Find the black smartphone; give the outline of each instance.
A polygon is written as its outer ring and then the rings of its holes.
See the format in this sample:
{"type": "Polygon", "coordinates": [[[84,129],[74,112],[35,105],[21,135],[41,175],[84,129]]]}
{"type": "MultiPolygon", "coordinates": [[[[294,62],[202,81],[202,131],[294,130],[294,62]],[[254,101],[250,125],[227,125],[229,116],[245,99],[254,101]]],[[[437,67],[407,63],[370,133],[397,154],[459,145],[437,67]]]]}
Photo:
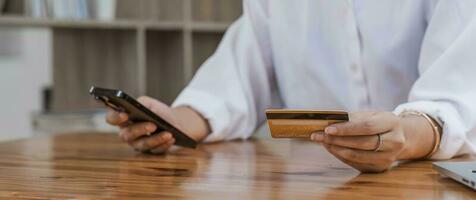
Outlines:
{"type": "Polygon", "coordinates": [[[180,130],[169,123],[154,113],[130,96],[124,92],[120,90],[109,89],[101,88],[93,86],[90,90],[90,94],[97,100],[103,102],[106,106],[111,108],[119,112],[124,112],[128,114],[131,121],[136,122],[151,122],[157,125],[157,130],[151,135],[159,133],[163,131],[167,131],[171,133],[175,139],[175,145],[192,148],[194,148],[197,146],[197,142],[195,141],[180,130]]]}

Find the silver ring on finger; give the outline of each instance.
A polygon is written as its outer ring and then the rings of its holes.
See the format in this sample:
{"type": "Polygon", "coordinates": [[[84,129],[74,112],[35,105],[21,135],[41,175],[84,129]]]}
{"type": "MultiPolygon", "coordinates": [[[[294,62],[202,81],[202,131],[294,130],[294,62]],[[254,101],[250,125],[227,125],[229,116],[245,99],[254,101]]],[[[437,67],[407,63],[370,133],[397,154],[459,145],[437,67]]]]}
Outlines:
{"type": "Polygon", "coordinates": [[[372,151],[377,152],[382,150],[382,145],[383,147],[382,142],[383,144],[382,135],[380,134],[377,135],[378,139],[377,145],[376,148],[372,151]]]}

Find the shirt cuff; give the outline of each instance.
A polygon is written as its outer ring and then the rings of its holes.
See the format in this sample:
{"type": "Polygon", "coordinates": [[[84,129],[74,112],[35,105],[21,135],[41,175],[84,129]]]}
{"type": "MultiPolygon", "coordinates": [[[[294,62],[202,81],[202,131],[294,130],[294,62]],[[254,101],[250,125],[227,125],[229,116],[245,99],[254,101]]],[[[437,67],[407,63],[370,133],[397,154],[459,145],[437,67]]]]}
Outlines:
{"type": "Polygon", "coordinates": [[[225,135],[222,133],[225,133],[230,120],[230,116],[228,115],[226,107],[224,102],[217,97],[207,92],[202,91],[194,89],[186,88],[177,98],[172,105],[172,107],[188,106],[198,112],[207,120],[209,124],[211,129],[211,133],[205,138],[204,142],[212,142],[221,141],[225,139],[225,135]]]}
{"type": "Polygon", "coordinates": [[[456,110],[451,104],[444,102],[422,101],[416,101],[403,104],[399,106],[394,110],[394,114],[398,115],[403,112],[408,111],[416,111],[424,113],[429,115],[435,119],[441,126],[443,131],[442,133],[440,146],[436,153],[430,159],[449,159],[459,154],[461,149],[465,142],[466,134],[465,127],[456,110]]]}

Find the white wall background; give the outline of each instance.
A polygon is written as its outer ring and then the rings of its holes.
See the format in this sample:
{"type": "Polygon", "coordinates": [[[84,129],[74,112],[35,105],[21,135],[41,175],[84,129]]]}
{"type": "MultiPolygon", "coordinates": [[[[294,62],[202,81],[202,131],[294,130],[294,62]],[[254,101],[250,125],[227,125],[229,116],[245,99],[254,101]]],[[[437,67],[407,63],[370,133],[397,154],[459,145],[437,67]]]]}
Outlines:
{"type": "Polygon", "coordinates": [[[34,134],[31,123],[31,116],[32,112],[41,110],[41,92],[43,87],[51,84],[52,77],[51,64],[51,34],[48,29],[34,28],[30,29],[10,28],[0,28],[0,141],[29,137],[34,134]]]}

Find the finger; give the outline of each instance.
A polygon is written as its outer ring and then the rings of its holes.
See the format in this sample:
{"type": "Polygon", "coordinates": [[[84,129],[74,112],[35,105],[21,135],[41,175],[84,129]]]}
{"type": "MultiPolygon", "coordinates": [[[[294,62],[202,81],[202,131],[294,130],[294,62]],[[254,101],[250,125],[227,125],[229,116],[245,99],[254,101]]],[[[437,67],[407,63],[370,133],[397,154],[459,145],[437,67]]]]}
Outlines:
{"type": "Polygon", "coordinates": [[[171,138],[173,139],[170,140],[166,143],[159,146],[155,148],[150,150],[150,153],[159,154],[164,153],[169,149],[172,147],[175,142],[175,139],[171,138]]]}
{"type": "Polygon", "coordinates": [[[387,168],[392,165],[392,164],[397,158],[392,154],[380,152],[367,151],[363,150],[358,150],[342,147],[335,145],[331,145],[325,144],[326,148],[329,152],[337,157],[339,157],[351,162],[363,165],[367,165],[373,168],[387,168]]]}
{"type": "Polygon", "coordinates": [[[339,156],[340,155],[336,154],[335,153],[330,151],[329,149],[331,145],[324,144],[325,148],[333,155],[338,159],[343,162],[352,167],[360,171],[361,172],[381,172],[385,170],[386,169],[382,169],[378,168],[378,166],[370,164],[362,164],[351,161],[339,156]]]}
{"type": "Polygon", "coordinates": [[[147,137],[141,138],[136,140],[132,142],[130,142],[130,145],[135,149],[139,151],[145,152],[146,151],[157,148],[160,146],[167,144],[173,139],[172,135],[168,132],[161,132],[161,133],[147,137]]]}
{"type": "Polygon", "coordinates": [[[133,125],[134,123],[133,122],[128,120],[129,121],[126,121],[118,125],[117,125],[120,129],[127,128],[129,126],[133,125]]]}
{"type": "Polygon", "coordinates": [[[126,142],[131,142],[143,136],[148,135],[156,130],[156,125],[150,122],[144,122],[140,123],[135,123],[131,125],[121,128],[119,135],[120,135],[121,139],[126,142]]]}
{"type": "Polygon", "coordinates": [[[333,124],[325,128],[325,134],[340,136],[351,136],[370,135],[374,135],[387,132],[391,130],[398,122],[398,118],[393,113],[385,112],[362,112],[358,113],[354,113],[350,114],[350,121],[346,122],[333,124]]]}
{"type": "Polygon", "coordinates": [[[109,108],[106,110],[108,110],[106,116],[106,122],[112,125],[120,125],[128,121],[128,116],[126,113],[120,112],[115,111],[109,108]]]}
{"type": "Polygon", "coordinates": [[[323,142],[325,132],[321,131],[317,131],[317,132],[312,133],[310,137],[311,140],[318,142],[323,142]]]}
{"type": "Polygon", "coordinates": [[[331,145],[324,144],[323,146],[325,147],[327,151],[333,155],[338,159],[348,165],[362,172],[371,172],[375,171],[376,166],[372,165],[356,163],[339,156],[340,155],[336,154],[335,153],[330,151],[329,149],[331,145]]]}
{"type": "Polygon", "coordinates": [[[377,149],[379,144],[379,139],[377,135],[365,136],[351,136],[347,137],[339,136],[333,136],[328,134],[320,133],[312,133],[314,134],[310,137],[315,141],[317,142],[321,142],[326,144],[333,145],[355,149],[365,150],[369,151],[377,149]]]}
{"type": "Polygon", "coordinates": [[[146,96],[142,96],[137,99],[138,101],[139,102],[152,111],[160,115],[161,115],[164,110],[168,110],[169,106],[153,98],[146,96]]]}
{"type": "Polygon", "coordinates": [[[139,96],[141,97],[137,98],[137,101],[149,109],[152,107],[155,102],[153,98],[146,96],[139,96]]]}

